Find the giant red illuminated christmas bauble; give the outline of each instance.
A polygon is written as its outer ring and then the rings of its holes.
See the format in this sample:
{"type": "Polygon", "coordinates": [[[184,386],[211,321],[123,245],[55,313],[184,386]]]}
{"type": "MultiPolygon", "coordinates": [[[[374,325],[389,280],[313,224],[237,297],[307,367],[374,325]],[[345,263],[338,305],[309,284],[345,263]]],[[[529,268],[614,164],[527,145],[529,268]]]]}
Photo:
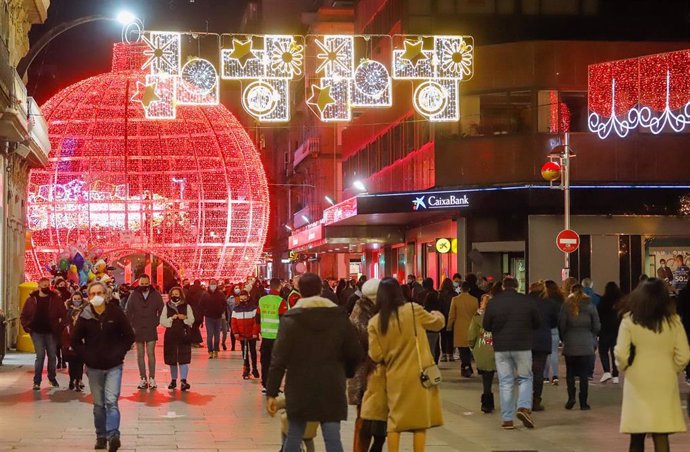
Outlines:
{"type": "Polygon", "coordinates": [[[42,108],[48,123],[52,149],[47,168],[32,171],[29,184],[28,227],[31,232],[31,244],[26,253],[26,273],[33,278],[46,273],[46,265],[55,261],[58,254],[71,246],[95,249],[105,257],[114,259],[136,252],[153,253],[189,278],[219,277],[237,281],[252,273],[263,248],[269,219],[269,198],[265,174],[256,148],[238,120],[223,106],[178,106],[175,120],[151,120],[145,118],[141,103],[131,102],[139,81],[144,82],[141,48],[134,44],[121,44],[114,46],[113,71],[90,78],[65,88],[50,99],[42,108]]]}

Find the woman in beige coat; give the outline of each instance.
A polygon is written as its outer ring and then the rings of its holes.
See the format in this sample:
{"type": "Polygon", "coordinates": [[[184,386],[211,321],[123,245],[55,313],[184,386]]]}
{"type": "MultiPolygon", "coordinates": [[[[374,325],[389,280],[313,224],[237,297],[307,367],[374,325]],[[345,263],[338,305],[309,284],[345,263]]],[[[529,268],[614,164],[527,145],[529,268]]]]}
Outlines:
{"type": "Polygon", "coordinates": [[[444,317],[440,311],[427,312],[421,307],[412,303],[405,303],[399,283],[393,278],[387,277],[381,281],[377,296],[380,312],[370,320],[368,328],[369,342],[369,355],[374,362],[384,364],[386,369],[386,390],[388,409],[388,452],[398,452],[401,432],[413,432],[413,444],[414,452],[424,452],[426,433],[426,429],[443,424],[442,411],[438,386],[428,388],[422,387],[417,353],[419,349],[423,369],[434,364],[425,331],[440,331],[444,325],[444,317]],[[417,332],[415,339],[415,327],[417,332]]]}
{"type": "Polygon", "coordinates": [[[665,284],[662,280],[651,278],[641,284],[631,293],[628,306],[629,311],[622,320],[614,352],[617,364],[625,374],[620,432],[631,434],[630,452],[644,451],[645,434],[652,434],[656,451],[669,451],[668,433],[686,432],[678,385],[678,375],[690,360],[690,351],[685,331],[674,309],[665,284]]]}

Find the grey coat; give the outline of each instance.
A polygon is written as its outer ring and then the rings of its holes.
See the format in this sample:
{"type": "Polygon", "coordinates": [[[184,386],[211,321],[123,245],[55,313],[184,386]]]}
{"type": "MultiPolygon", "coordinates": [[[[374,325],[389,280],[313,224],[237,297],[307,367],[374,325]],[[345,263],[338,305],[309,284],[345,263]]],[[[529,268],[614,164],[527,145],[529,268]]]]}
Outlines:
{"type": "Polygon", "coordinates": [[[594,347],[595,339],[599,332],[601,326],[600,321],[596,307],[588,300],[580,302],[579,316],[574,317],[569,310],[565,302],[560,311],[558,323],[560,336],[563,343],[563,355],[570,356],[586,356],[594,354],[594,347]]]}
{"type": "Polygon", "coordinates": [[[157,327],[160,321],[160,316],[164,305],[160,293],[151,288],[147,299],[144,299],[143,295],[140,290],[133,291],[128,300],[126,308],[126,314],[135,333],[135,342],[152,342],[158,340],[157,327]]]}

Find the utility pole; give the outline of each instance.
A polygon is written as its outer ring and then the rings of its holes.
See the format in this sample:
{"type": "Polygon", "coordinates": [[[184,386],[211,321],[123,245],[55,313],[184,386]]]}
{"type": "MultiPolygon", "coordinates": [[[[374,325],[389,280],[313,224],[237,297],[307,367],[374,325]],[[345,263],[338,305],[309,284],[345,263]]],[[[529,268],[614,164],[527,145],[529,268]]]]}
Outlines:
{"type": "MultiPolygon", "coordinates": [[[[564,195],[564,230],[570,230],[570,134],[567,130],[564,134],[564,142],[563,153],[561,157],[561,161],[563,180],[563,184],[562,184],[564,195]]],[[[566,252],[564,254],[564,279],[570,276],[569,269],[570,271],[570,258],[569,260],[570,253],[566,252]]]]}

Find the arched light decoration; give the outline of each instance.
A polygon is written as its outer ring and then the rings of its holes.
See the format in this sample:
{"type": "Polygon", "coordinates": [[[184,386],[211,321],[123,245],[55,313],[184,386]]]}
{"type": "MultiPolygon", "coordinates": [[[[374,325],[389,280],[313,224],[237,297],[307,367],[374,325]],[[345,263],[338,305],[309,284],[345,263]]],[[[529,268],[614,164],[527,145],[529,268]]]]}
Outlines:
{"type": "Polygon", "coordinates": [[[33,279],[46,273],[46,264],[55,261],[57,253],[71,246],[101,248],[103,256],[119,257],[135,252],[154,253],[189,278],[220,277],[238,281],[251,274],[263,248],[269,219],[269,197],[266,178],[258,152],[240,123],[225,107],[219,105],[197,106],[175,102],[175,119],[161,120],[146,119],[144,108],[150,113],[173,88],[162,90],[161,81],[175,80],[176,91],[190,90],[203,102],[216,95],[210,68],[204,63],[186,73],[183,66],[178,76],[156,79],[142,71],[147,43],[127,44],[115,44],[113,71],[83,80],[60,91],[42,107],[48,124],[52,147],[48,167],[31,171],[27,220],[32,239],[25,258],[27,276],[33,279]],[[139,98],[143,108],[131,104],[132,97],[139,98]]]}
{"type": "MultiPolygon", "coordinates": [[[[392,106],[392,79],[415,81],[415,110],[430,121],[457,121],[459,117],[459,82],[472,78],[474,65],[474,40],[470,36],[346,35],[263,35],[223,34],[219,36],[220,79],[243,81],[241,101],[244,109],[259,121],[270,122],[290,120],[290,82],[305,78],[305,102],[323,122],[343,122],[352,119],[352,110],[358,108],[383,108],[392,106]],[[375,44],[388,39],[380,48],[392,48],[392,54],[379,61],[373,59],[375,44]]],[[[209,61],[197,59],[182,66],[181,62],[185,56],[181,36],[195,34],[142,31],[141,38],[146,45],[144,69],[149,72],[142,89],[133,100],[142,103],[147,119],[174,119],[177,104],[214,104],[218,102],[217,73],[209,61]],[[207,91],[200,100],[188,91],[190,83],[207,91]]]]}
{"type": "Polygon", "coordinates": [[[588,93],[588,103],[589,113],[588,122],[589,130],[603,139],[613,134],[625,138],[631,130],[642,127],[654,134],[683,131],[690,122],[690,50],[645,56],[636,58],[603,63],[589,66],[588,93]]]}

